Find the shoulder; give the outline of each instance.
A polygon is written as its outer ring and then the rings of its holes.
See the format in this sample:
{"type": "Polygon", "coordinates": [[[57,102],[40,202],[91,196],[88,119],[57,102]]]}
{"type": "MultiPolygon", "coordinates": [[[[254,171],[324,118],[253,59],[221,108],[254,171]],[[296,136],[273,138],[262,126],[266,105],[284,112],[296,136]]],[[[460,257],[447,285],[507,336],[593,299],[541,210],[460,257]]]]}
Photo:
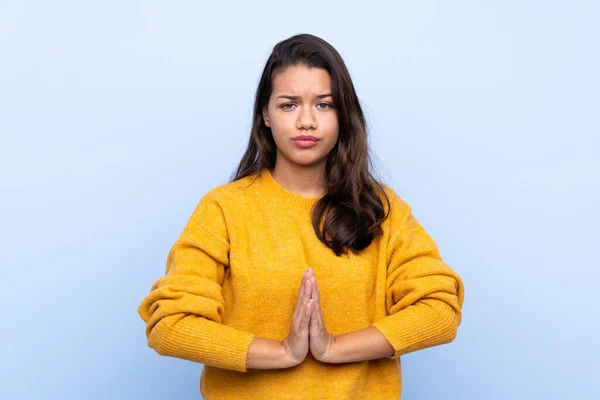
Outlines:
{"type": "Polygon", "coordinates": [[[413,216],[411,206],[391,187],[385,184],[381,184],[385,194],[382,199],[386,213],[389,209],[389,214],[386,222],[392,227],[397,227],[401,225],[406,228],[416,222],[413,216]]]}
{"type": "Polygon", "coordinates": [[[244,190],[248,188],[253,182],[256,179],[256,175],[252,175],[245,177],[238,180],[217,186],[209,190],[203,197],[203,199],[209,199],[220,203],[235,200],[239,200],[239,196],[243,194],[244,190]]]}
{"type": "Polygon", "coordinates": [[[389,201],[390,213],[393,214],[403,214],[408,211],[410,211],[410,207],[408,203],[391,187],[385,184],[380,184],[385,194],[385,198],[383,195],[382,198],[387,212],[388,206],[387,201],[389,201]]]}
{"type": "Polygon", "coordinates": [[[224,217],[225,209],[229,213],[244,209],[244,190],[251,185],[256,176],[252,175],[241,179],[214,187],[205,193],[200,199],[193,213],[192,217],[199,221],[202,219],[209,218],[213,219],[217,217],[224,217]]]}

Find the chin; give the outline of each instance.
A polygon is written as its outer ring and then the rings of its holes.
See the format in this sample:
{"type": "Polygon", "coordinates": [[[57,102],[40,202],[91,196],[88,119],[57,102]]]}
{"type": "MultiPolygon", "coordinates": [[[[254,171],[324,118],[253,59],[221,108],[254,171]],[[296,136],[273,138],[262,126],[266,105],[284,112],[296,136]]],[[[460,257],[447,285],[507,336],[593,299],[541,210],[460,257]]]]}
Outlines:
{"type": "Polygon", "coordinates": [[[304,154],[300,154],[293,148],[291,152],[278,152],[277,158],[281,157],[281,158],[285,159],[287,163],[300,167],[313,167],[320,164],[325,165],[327,159],[327,155],[316,154],[314,153],[310,154],[307,152],[304,154]]]}
{"type": "Polygon", "coordinates": [[[308,160],[306,159],[300,159],[288,158],[288,161],[292,164],[301,167],[313,167],[320,164],[325,164],[325,159],[312,159],[308,160]]]}

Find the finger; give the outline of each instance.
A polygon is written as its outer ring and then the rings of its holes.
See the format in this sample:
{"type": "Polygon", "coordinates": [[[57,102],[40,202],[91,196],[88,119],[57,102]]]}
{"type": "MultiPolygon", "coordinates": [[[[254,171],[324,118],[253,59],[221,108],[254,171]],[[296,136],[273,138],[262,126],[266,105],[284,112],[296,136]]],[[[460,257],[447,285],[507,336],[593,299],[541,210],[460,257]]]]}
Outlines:
{"type": "MultiPolygon", "coordinates": [[[[304,273],[302,281],[300,291],[300,296],[299,294],[301,304],[303,304],[308,300],[307,298],[307,290],[309,287],[309,279],[310,279],[307,273],[304,273]]],[[[309,295],[311,291],[308,291],[309,295]]]]}
{"type": "Polygon", "coordinates": [[[314,313],[313,313],[317,323],[321,326],[324,325],[323,322],[321,305],[320,300],[320,293],[317,282],[315,277],[314,276],[311,280],[312,291],[313,295],[313,299],[315,300],[314,313]]]}
{"type": "Polygon", "coordinates": [[[314,309],[314,303],[312,299],[307,302],[305,312],[306,322],[308,323],[310,320],[311,315],[314,309]]]}
{"type": "MultiPolygon", "coordinates": [[[[311,317],[311,321],[315,323],[315,325],[318,321],[318,317],[319,309],[316,305],[316,303],[313,303],[314,305],[312,308],[311,317]]],[[[313,301],[314,302],[314,299],[310,299],[313,301]]]]}
{"type": "Polygon", "coordinates": [[[318,314],[320,313],[314,302],[314,299],[310,299],[313,305],[311,308],[310,329],[310,331],[312,335],[316,335],[320,333],[322,324],[320,321],[319,315],[318,314]]]}
{"type": "Polygon", "coordinates": [[[316,322],[321,322],[322,320],[322,311],[320,307],[318,302],[315,301],[314,303],[313,312],[313,318],[314,318],[318,321],[316,322]]]}
{"type": "Polygon", "coordinates": [[[320,307],[320,293],[316,279],[317,278],[313,276],[310,280],[312,289],[311,296],[313,298],[316,300],[316,304],[320,307]]]}
{"type": "Polygon", "coordinates": [[[308,278],[308,274],[305,274],[301,287],[297,303],[297,309],[298,311],[295,316],[302,313],[308,300],[310,300],[310,296],[312,292],[312,285],[308,278]]]}
{"type": "Polygon", "coordinates": [[[302,278],[300,287],[298,291],[298,295],[296,300],[297,300],[295,305],[293,315],[293,319],[295,319],[300,311],[304,302],[304,295],[306,288],[306,280],[307,276],[305,272],[302,278]]]}
{"type": "Polygon", "coordinates": [[[313,306],[312,302],[309,300],[302,309],[296,324],[298,334],[303,335],[307,335],[309,332],[310,322],[313,306]]]}
{"type": "Polygon", "coordinates": [[[306,288],[307,277],[305,273],[302,278],[302,279],[298,294],[298,303],[299,305],[303,304],[303,299],[306,288]]]}

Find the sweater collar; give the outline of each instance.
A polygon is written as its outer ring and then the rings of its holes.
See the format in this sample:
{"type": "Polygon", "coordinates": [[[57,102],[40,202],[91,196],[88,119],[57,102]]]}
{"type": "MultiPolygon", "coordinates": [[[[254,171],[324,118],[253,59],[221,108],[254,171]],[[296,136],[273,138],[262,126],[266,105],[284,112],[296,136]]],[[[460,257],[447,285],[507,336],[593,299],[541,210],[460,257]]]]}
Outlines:
{"type": "Polygon", "coordinates": [[[311,209],[310,208],[320,199],[316,197],[305,197],[289,191],[284,188],[274,179],[270,170],[265,168],[261,172],[258,177],[258,180],[265,189],[287,207],[311,209]]]}

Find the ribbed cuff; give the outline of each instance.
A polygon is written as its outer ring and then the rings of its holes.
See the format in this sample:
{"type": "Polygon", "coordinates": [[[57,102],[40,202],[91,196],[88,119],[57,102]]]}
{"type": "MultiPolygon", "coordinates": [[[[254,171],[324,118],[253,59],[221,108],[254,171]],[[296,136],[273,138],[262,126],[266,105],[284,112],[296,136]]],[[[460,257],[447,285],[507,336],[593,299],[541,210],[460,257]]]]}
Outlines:
{"type": "Polygon", "coordinates": [[[429,305],[423,304],[418,304],[406,308],[394,314],[388,316],[372,324],[375,327],[381,332],[394,348],[395,354],[389,358],[394,358],[411,352],[438,345],[448,343],[453,340],[456,334],[456,314],[453,308],[446,304],[445,307],[439,307],[433,308],[429,305]]]}
{"type": "Polygon", "coordinates": [[[216,322],[197,317],[191,318],[187,317],[177,322],[163,337],[161,345],[161,354],[181,358],[225,369],[246,372],[246,362],[249,346],[255,335],[250,333],[244,332],[216,322]]]}

